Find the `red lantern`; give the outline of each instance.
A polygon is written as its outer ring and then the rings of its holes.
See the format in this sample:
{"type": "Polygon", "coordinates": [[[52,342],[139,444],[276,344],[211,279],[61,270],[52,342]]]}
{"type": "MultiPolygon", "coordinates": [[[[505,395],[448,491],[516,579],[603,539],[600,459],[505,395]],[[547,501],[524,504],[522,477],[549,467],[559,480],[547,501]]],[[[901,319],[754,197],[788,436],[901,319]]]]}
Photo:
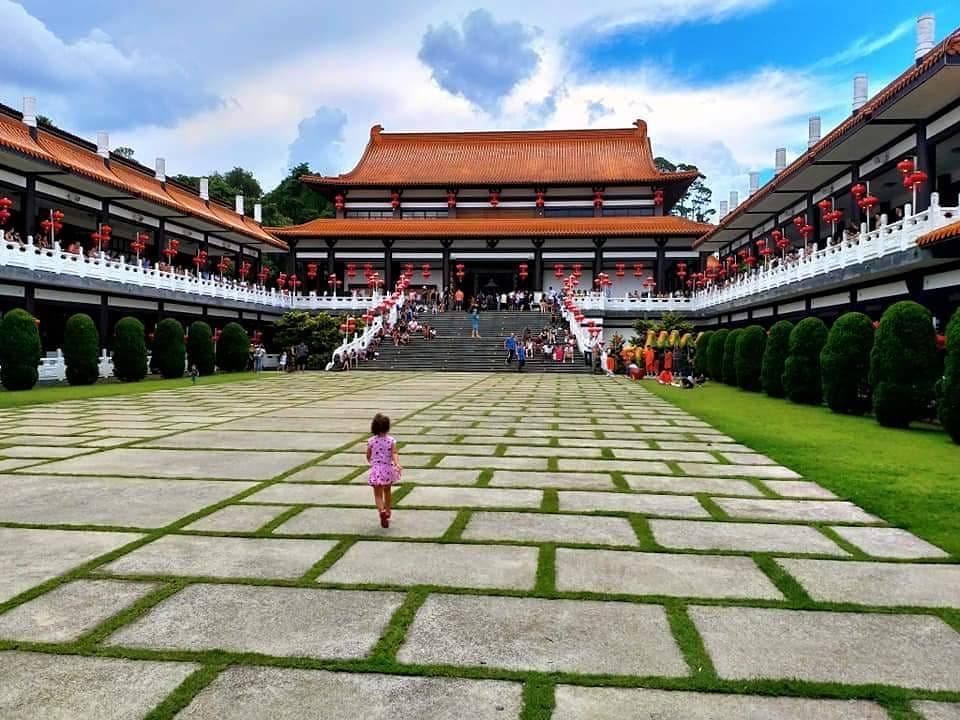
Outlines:
{"type": "Polygon", "coordinates": [[[334,272],[328,275],[327,282],[328,286],[334,289],[335,293],[338,286],[339,287],[342,283],[334,272]]]}
{"type": "Polygon", "coordinates": [[[288,282],[293,293],[295,294],[301,282],[296,274],[292,274],[289,278],[288,282]]]}
{"type": "Polygon", "coordinates": [[[528,276],[528,267],[527,263],[521,263],[518,267],[518,274],[521,281],[525,281],[528,276]]]}
{"type": "Polygon", "coordinates": [[[166,256],[168,264],[172,264],[172,261],[178,253],[180,244],[178,240],[174,239],[169,239],[167,247],[163,250],[163,254],[166,256]]]}
{"type": "Polygon", "coordinates": [[[615,273],[617,277],[625,277],[625,263],[620,262],[615,264],[615,273]]]}
{"type": "Polygon", "coordinates": [[[912,189],[916,189],[928,181],[928,174],[921,170],[917,170],[908,176],[910,186],[912,189]]]}
{"type": "Polygon", "coordinates": [[[281,290],[286,286],[287,281],[287,277],[286,273],[280,272],[276,280],[277,287],[281,290]]]}
{"type": "Polygon", "coordinates": [[[575,278],[579,279],[582,274],[582,264],[578,263],[572,264],[572,274],[575,278]]]}
{"type": "Polygon", "coordinates": [[[197,254],[192,261],[196,267],[198,275],[201,269],[207,264],[208,255],[207,251],[203,250],[199,250],[197,254]]]}
{"type": "Polygon", "coordinates": [[[915,164],[912,158],[905,158],[896,164],[897,169],[902,175],[906,176],[912,173],[915,168],[915,164]]]}
{"type": "Polygon", "coordinates": [[[685,262],[678,262],[676,269],[676,274],[678,278],[682,281],[687,275],[687,266],[685,262]]]}
{"type": "Polygon", "coordinates": [[[221,275],[226,274],[230,270],[231,266],[230,260],[226,257],[222,257],[218,263],[217,268],[221,275]]]}
{"type": "Polygon", "coordinates": [[[411,262],[404,265],[404,275],[408,280],[412,278],[414,271],[414,266],[411,262]]]}
{"type": "Polygon", "coordinates": [[[664,203],[664,191],[658,188],[654,190],[653,198],[655,206],[662,206],[664,203]]]}
{"type": "Polygon", "coordinates": [[[372,264],[366,262],[363,267],[364,274],[365,278],[369,278],[374,272],[372,264]]]}
{"type": "Polygon", "coordinates": [[[10,209],[14,203],[9,197],[2,197],[0,200],[0,226],[5,225],[9,220],[11,216],[10,209]]]}
{"type": "Polygon", "coordinates": [[[855,199],[859,200],[866,195],[867,189],[865,185],[861,183],[857,183],[851,187],[851,193],[855,199]]]}
{"type": "Polygon", "coordinates": [[[465,276],[465,265],[462,263],[458,263],[454,266],[456,271],[455,274],[458,280],[458,281],[462,281],[465,276]]]}
{"type": "Polygon", "coordinates": [[[245,281],[250,272],[252,267],[250,262],[246,261],[242,261],[240,267],[238,271],[238,275],[240,279],[245,281]]]}
{"type": "Polygon", "coordinates": [[[430,264],[426,263],[421,266],[421,271],[423,279],[427,279],[431,277],[431,268],[430,264]]]}
{"type": "Polygon", "coordinates": [[[346,266],[346,274],[348,278],[352,278],[356,277],[356,263],[348,263],[346,266]]]}
{"type": "Polygon", "coordinates": [[[212,338],[214,343],[218,343],[221,338],[221,329],[217,327],[214,331],[212,338]]]}
{"type": "Polygon", "coordinates": [[[870,210],[878,205],[880,201],[878,197],[871,195],[867,195],[869,196],[864,197],[858,201],[858,205],[863,209],[870,210]]]}
{"type": "Polygon", "coordinates": [[[261,285],[265,285],[266,281],[270,278],[270,270],[266,267],[262,267],[257,276],[261,285]]]}
{"type": "Polygon", "coordinates": [[[500,201],[499,197],[500,193],[497,191],[490,191],[489,198],[489,202],[492,207],[496,208],[499,204],[500,201]]]}
{"type": "Polygon", "coordinates": [[[830,199],[823,199],[818,204],[818,206],[824,214],[830,211],[832,206],[830,199]]]}
{"type": "Polygon", "coordinates": [[[541,190],[536,190],[536,197],[535,204],[538,209],[542,209],[545,205],[545,191],[541,190]]]}
{"type": "Polygon", "coordinates": [[[391,208],[395,211],[399,208],[401,204],[400,197],[400,193],[394,190],[391,194],[391,208]]]}
{"type": "Polygon", "coordinates": [[[595,190],[593,194],[593,204],[595,208],[602,208],[604,200],[603,199],[603,192],[599,190],[595,190]]]}
{"type": "Polygon", "coordinates": [[[310,281],[317,279],[318,275],[318,263],[307,263],[307,276],[310,281]]]}
{"type": "Polygon", "coordinates": [[[335,211],[343,211],[345,207],[345,198],[343,194],[338,193],[334,199],[335,211]]]}
{"type": "Polygon", "coordinates": [[[452,191],[447,191],[447,204],[448,208],[455,208],[457,203],[457,196],[456,192],[452,191]]]}
{"type": "Polygon", "coordinates": [[[559,279],[563,277],[565,269],[563,263],[554,263],[554,276],[559,279]]]}
{"type": "Polygon", "coordinates": [[[648,276],[643,284],[648,290],[648,292],[652,292],[656,285],[656,282],[653,276],[648,276]]]}
{"type": "Polygon", "coordinates": [[[794,225],[798,230],[806,224],[805,219],[801,216],[795,216],[792,221],[794,225]]]}
{"type": "Polygon", "coordinates": [[[808,224],[803,224],[799,229],[801,235],[805,241],[809,239],[809,237],[813,235],[815,228],[808,224]]]}
{"type": "Polygon", "coordinates": [[[633,264],[634,277],[640,279],[643,275],[643,270],[644,268],[643,263],[638,262],[633,264]]]}

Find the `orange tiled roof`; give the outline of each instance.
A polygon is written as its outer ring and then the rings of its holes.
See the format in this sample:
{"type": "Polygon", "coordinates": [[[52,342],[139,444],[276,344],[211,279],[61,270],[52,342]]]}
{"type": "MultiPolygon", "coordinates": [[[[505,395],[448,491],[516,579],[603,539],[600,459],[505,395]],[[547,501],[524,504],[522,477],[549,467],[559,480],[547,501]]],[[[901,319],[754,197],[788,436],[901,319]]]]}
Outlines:
{"type": "Polygon", "coordinates": [[[698,237],[713,226],[675,216],[642,217],[526,218],[386,219],[340,219],[320,218],[301,225],[266,229],[278,237],[456,237],[609,237],[674,236],[698,237]]]}
{"type": "Polygon", "coordinates": [[[956,221],[952,223],[931,231],[921,236],[917,240],[918,247],[927,247],[946,240],[954,238],[960,238],[960,221],[956,221]]]}
{"type": "Polygon", "coordinates": [[[698,241],[697,245],[709,240],[711,236],[722,229],[748,209],[773,192],[789,178],[836,141],[869,121],[877,110],[946,57],[960,55],[960,29],[953,32],[926,54],[920,62],[910,67],[873,97],[856,113],[850,116],[813,146],[803,153],[791,164],[747,200],[726,216],[706,235],[698,241]]]}
{"type": "Polygon", "coordinates": [[[357,166],[350,172],[335,177],[307,176],[300,178],[306,183],[329,186],[430,186],[453,187],[476,185],[484,186],[574,184],[603,185],[615,183],[691,183],[700,175],[696,170],[677,173],[662,173],[656,168],[645,121],[637,120],[634,128],[601,130],[422,133],[384,133],[380,124],[372,128],[368,145],[357,166]]]}
{"type": "Polygon", "coordinates": [[[54,162],[50,155],[33,140],[28,129],[24,124],[6,116],[0,115],[0,146],[9,149],[16,151],[34,158],[50,162],[54,162]]]}

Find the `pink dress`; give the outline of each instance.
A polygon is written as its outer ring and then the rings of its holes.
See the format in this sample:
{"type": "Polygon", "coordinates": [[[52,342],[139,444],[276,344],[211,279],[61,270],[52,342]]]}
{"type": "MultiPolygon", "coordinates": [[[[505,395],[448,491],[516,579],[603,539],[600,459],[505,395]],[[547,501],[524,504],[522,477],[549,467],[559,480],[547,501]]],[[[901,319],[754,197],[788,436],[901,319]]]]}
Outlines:
{"type": "Polygon", "coordinates": [[[374,435],[368,441],[368,448],[370,452],[370,469],[368,484],[372,486],[389,486],[400,480],[398,468],[393,464],[393,450],[396,442],[392,436],[386,435],[374,435]]]}

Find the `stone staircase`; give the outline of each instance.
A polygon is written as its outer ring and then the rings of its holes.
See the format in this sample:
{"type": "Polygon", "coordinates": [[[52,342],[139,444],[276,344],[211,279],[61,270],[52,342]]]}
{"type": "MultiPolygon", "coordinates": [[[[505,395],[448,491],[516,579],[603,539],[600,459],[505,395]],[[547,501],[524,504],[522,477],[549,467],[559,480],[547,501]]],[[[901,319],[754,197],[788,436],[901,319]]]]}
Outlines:
{"type": "MultiPolygon", "coordinates": [[[[406,346],[394,347],[392,340],[386,338],[381,345],[378,358],[361,363],[358,369],[367,370],[517,372],[516,361],[506,366],[503,345],[505,337],[514,332],[521,338],[525,329],[537,334],[548,322],[550,316],[537,312],[508,312],[486,311],[481,314],[480,339],[470,338],[470,318],[466,312],[449,312],[436,315],[423,314],[418,319],[437,329],[437,337],[428,341],[419,334],[414,335],[406,346]]],[[[528,360],[523,372],[536,373],[587,373],[591,370],[585,365],[583,355],[577,350],[573,363],[558,363],[540,356],[528,360]]]]}

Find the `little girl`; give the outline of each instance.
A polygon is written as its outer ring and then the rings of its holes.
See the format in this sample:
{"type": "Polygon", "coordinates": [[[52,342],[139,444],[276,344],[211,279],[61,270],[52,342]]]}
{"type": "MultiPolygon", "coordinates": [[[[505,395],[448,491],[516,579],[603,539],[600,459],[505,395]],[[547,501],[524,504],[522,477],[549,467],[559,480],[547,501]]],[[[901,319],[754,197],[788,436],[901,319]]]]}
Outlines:
{"type": "Polygon", "coordinates": [[[388,528],[391,514],[391,505],[392,485],[400,481],[401,469],[395,438],[387,434],[390,428],[390,418],[378,412],[373,419],[371,427],[372,437],[368,440],[366,455],[370,468],[368,483],[373,489],[375,501],[379,514],[381,527],[388,528]]]}

